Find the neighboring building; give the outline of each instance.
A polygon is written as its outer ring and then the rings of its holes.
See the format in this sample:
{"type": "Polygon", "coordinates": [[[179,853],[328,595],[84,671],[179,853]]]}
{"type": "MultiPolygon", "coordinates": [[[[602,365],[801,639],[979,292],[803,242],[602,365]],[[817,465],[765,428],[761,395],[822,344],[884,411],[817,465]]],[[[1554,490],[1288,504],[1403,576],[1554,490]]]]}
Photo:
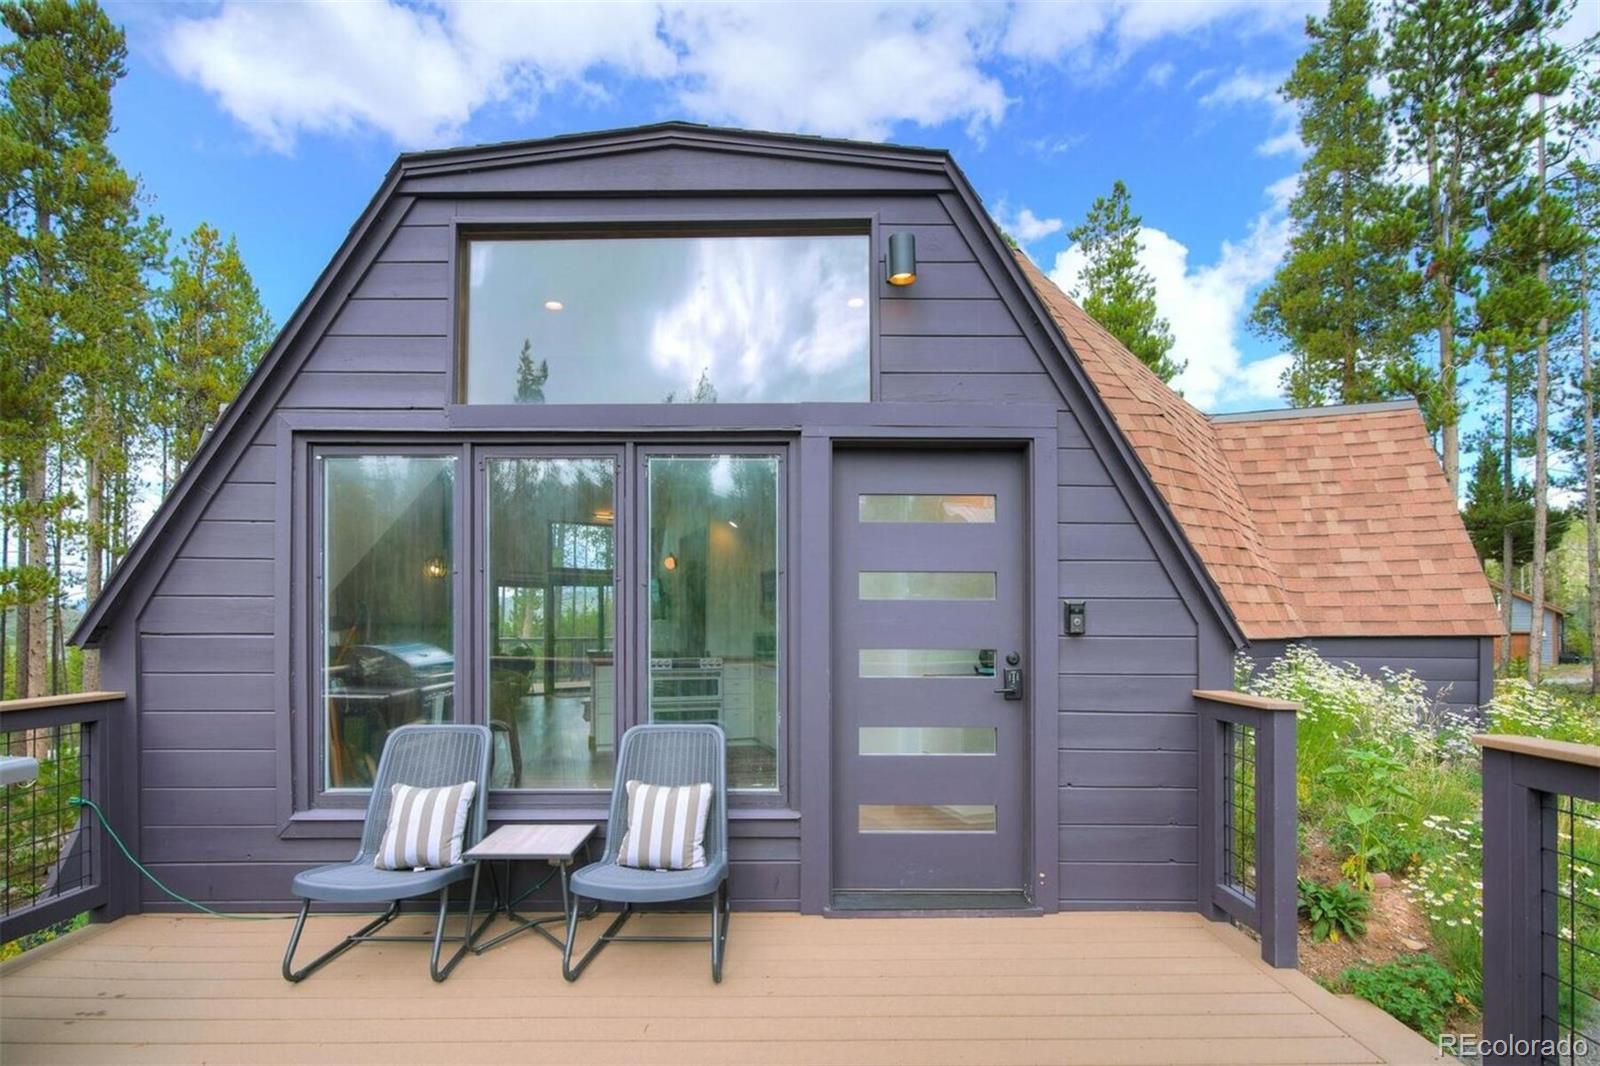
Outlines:
{"type": "MultiPolygon", "coordinates": [[[[1512,597],[1511,641],[1511,658],[1526,660],[1529,656],[1529,639],[1532,615],[1532,596],[1513,590],[1512,597]]],[[[1544,620],[1542,628],[1541,663],[1548,664],[1558,662],[1563,651],[1565,611],[1547,602],[1543,608],[1544,620]]],[[[1494,642],[1496,659],[1500,657],[1503,635],[1497,635],[1494,642]]],[[[1497,587],[1494,592],[1497,609],[1500,602],[1500,591],[1497,587]]]]}
{"type": "MultiPolygon", "coordinates": [[[[1199,907],[1196,689],[1231,688],[1236,652],[1303,638],[1356,661],[1420,665],[1455,686],[1482,678],[1493,605],[1413,410],[1208,420],[1167,389],[1006,245],[947,152],[672,125],[403,156],[73,636],[101,649],[105,686],[126,691],[138,777],[114,819],[148,867],[178,893],[237,909],[286,905],[295,871],[350,855],[382,737],[398,722],[451,718],[488,723],[498,735],[492,821],[601,819],[618,735],[645,720],[717,720],[730,735],[732,895],[743,908],[851,909],[872,892],[922,890],[1034,908],[1199,907]],[[914,284],[890,284],[885,258],[915,238],[914,284]],[[1082,605],[1085,635],[1065,635],[1071,606],[1082,605]]],[[[171,905],[148,885],[141,906],[171,905]]]]}

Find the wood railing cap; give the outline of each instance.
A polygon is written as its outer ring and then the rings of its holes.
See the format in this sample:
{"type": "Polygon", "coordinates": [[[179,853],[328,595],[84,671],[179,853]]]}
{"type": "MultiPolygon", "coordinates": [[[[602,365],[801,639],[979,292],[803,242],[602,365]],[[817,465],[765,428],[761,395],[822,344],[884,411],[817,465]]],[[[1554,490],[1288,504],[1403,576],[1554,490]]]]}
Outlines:
{"type": "Polygon", "coordinates": [[[1264,697],[1253,694],[1229,690],[1207,690],[1197,689],[1192,692],[1194,697],[1263,711],[1298,713],[1301,709],[1299,702],[1264,697]]]}
{"type": "Polygon", "coordinates": [[[92,692],[69,693],[9,700],[0,700],[0,713],[41,709],[84,704],[120,701],[126,699],[126,693],[119,691],[94,691],[92,692]]]}
{"type": "Polygon", "coordinates": [[[1560,762],[1600,768],[1600,746],[1581,744],[1538,737],[1512,734],[1478,734],[1473,736],[1473,742],[1479,747],[1538,757],[1560,762]]]}

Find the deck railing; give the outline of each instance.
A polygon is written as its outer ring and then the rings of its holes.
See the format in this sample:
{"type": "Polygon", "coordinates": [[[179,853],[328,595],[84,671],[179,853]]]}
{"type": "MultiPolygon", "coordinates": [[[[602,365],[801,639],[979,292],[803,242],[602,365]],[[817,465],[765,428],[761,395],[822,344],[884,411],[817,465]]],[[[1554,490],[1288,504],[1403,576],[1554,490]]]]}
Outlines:
{"type": "Polygon", "coordinates": [[[38,773],[30,780],[4,785],[0,823],[0,942],[6,942],[91,911],[104,911],[114,898],[107,871],[120,868],[109,860],[98,820],[85,808],[70,802],[80,796],[105,806],[116,784],[117,761],[110,741],[114,720],[125,702],[123,693],[95,692],[0,702],[1,754],[36,760],[38,773]]]}
{"type": "Polygon", "coordinates": [[[1199,898],[1202,910],[1215,920],[1231,919],[1259,933],[1263,959],[1273,966],[1293,968],[1297,962],[1296,818],[1295,757],[1297,703],[1223,690],[1196,690],[1199,719],[1199,898]]]}
{"type": "Polygon", "coordinates": [[[1485,735],[1474,738],[1483,753],[1483,1014],[1486,1063],[1586,1063],[1600,1047],[1600,747],[1511,735],[1485,735]]]}

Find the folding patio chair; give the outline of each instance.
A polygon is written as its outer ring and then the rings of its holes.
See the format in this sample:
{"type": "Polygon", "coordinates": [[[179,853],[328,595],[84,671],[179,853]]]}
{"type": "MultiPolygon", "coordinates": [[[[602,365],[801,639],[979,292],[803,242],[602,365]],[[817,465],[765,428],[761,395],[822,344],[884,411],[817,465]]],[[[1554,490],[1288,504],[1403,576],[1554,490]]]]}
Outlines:
{"type": "Polygon", "coordinates": [[[479,867],[473,860],[445,868],[415,871],[379,869],[374,864],[388,821],[393,784],[429,788],[476,782],[462,850],[474,845],[484,834],[492,739],[487,726],[459,724],[412,724],[394,729],[385,741],[370,798],[358,854],[350,861],[310,869],[293,878],[292,891],[304,901],[285,951],[281,972],[287,981],[298,982],[357,943],[377,941],[432,942],[430,973],[435,981],[443,981],[494,917],[494,909],[474,928],[474,906],[470,903],[462,936],[444,936],[451,886],[470,877],[473,883],[469,901],[475,901],[479,867]],[[299,970],[293,969],[293,958],[313,901],[347,903],[388,903],[387,911],[299,970]],[[439,908],[433,935],[374,935],[400,914],[401,901],[438,892],[439,908]],[[439,963],[442,946],[446,942],[462,944],[441,969],[439,963]]]}
{"type": "Polygon", "coordinates": [[[618,752],[603,859],[572,874],[562,975],[569,981],[575,981],[602,948],[613,942],[710,942],[713,981],[720,982],[729,922],[727,844],[726,738],[720,727],[708,724],[653,724],[634,726],[624,733],[618,752]],[[628,819],[626,783],[630,780],[669,786],[711,783],[712,797],[704,838],[705,867],[684,870],[652,870],[621,866],[617,860],[628,819]],[[617,936],[637,904],[681,902],[710,897],[711,936],[617,936]],[[620,913],[574,966],[571,956],[583,899],[621,904],[620,913]]]}

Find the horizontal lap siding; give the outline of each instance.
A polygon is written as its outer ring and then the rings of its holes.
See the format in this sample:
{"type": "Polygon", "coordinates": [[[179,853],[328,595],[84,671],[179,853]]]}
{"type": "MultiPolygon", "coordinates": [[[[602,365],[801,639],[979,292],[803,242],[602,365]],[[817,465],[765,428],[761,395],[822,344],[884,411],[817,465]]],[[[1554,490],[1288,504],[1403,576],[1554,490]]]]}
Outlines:
{"type": "Polygon", "coordinates": [[[1060,598],[1085,602],[1087,635],[1060,638],[1059,804],[1060,892],[1064,907],[1190,906],[1195,898],[1197,838],[1197,724],[1191,694],[1197,683],[1198,626],[1100,456],[1090,448],[1075,417],[1062,413],[1057,464],[1058,569],[1055,578],[1060,598]]]}
{"type": "MultiPolygon", "coordinates": [[[[916,235],[920,277],[916,285],[887,294],[877,304],[880,400],[982,404],[1049,403],[1059,407],[1056,498],[1056,569],[1047,579],[1061,598],[1087,601],[1089,636],[1061,640],[1057,800],[1061,899],[1067,906],[1178,906],[1194,901],[1196,728],[1192,700],[1200,633],[1122,490],[1061,394],[1014,309],[938,196],[871,195],[855,188],[815,208],[877,214],[880,244],[893,231],[916,235]]],[[[281,835],[277,789],[285,753],[276,750],[280,719],[277,641],[279,574],[275,571],[280,463],[270,422],[237,457],[140,617],[141,848],[156,874],[180,893],[237,908],[288,905],[292,875],[309,864],[346,859],[354,849],[352,823],[281,835]]],[[[419,200],[322,332],[278,405],[279,412],[438,408],[446,402],[451,363],[452,218],[484,223],[541,217],[577,219],[611,209],[575,200],[419,200]]],[[[742,906],[787,909],[799,907],[800,824],[754,819],[734,822],[730,846],[732,893],[742,906]]],[[[686,195],[655,201],[663,217],[700,217],[731,210],[725,197],[686,195]]],[[[156,889],[146,888],[146,906],[172,906],[156,889]]]]}
{"type": "MultiPolygon", "coordinates": [[[[1353,665],[1372,677],[1381,677],[1384,667],[1397,672],[1411,671],[1424,683],[1428,697],[1459,709],[1477,706],[1492,698],[1492,691],[1485,691],[1480,678],[1480,650],[1488,638],[1458,637],[1394,637],[1390,638],[1318,638],[1302,641],[1328,661],[1353,665]]],[[[1247,653],[1258,669],[1264,669],[1283,655],[1289,641],[1260,641],[1251,644],[1247,653]]]]}

